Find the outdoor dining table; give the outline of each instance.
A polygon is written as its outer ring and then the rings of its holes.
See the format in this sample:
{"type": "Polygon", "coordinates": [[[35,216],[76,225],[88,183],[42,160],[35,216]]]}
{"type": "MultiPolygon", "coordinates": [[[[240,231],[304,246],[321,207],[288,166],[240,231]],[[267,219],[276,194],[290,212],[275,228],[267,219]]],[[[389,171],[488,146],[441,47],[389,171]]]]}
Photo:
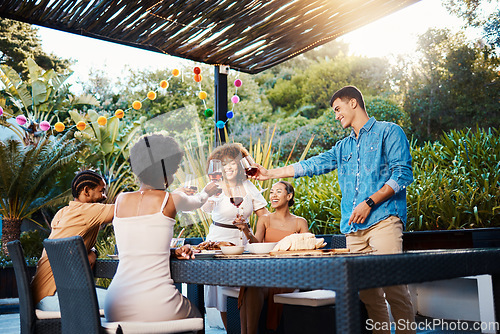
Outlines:
{"type": "MultiPolygon", "coordinates": [[[[184,260],[171,259],[171,272],[173,280],[178,283],[199,284],[198,296],[203,285],[271,287],[281,287],[307,289],[327,289],[336,291],[336,333],[360,333],[363,325],[360,320],[359,301],[358,291],[363,289],[401,284],[416,283],[476,275],[490,274],[492,278],[496,320],[500,319],[500,248],[488,248],[486,249],[470,249],[415,251],[389,255],[355,254],[344,254],[324,256],[266,256],[258,257],[241,255],[236,257],[224,256],[206,259],[184,260]]],[[[98,260],[95,269],[95,276],[112,278],[118,265],[118,260],[98,260]]]]}

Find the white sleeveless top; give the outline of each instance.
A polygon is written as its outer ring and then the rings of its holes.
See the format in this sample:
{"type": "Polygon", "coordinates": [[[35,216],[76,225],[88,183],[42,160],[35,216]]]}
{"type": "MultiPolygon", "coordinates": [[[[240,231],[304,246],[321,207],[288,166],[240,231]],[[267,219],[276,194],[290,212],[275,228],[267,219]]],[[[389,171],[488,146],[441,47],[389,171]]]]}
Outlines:
{"type": "Polygon", "coordinates": [[[164,215],[163,211],[169,196],[167,192],[159,212],[154,214],[121,218],[116,216],[116,208],[113,223],[119,255],[119,264],[116,273],[108,290],[104,308],[106,321],[163,321],[193,317],[197,310],[193,311],[189,301],[181,295],[174,285],[171,277],[169,263],[171,242],[175,220],[164,215]]]}

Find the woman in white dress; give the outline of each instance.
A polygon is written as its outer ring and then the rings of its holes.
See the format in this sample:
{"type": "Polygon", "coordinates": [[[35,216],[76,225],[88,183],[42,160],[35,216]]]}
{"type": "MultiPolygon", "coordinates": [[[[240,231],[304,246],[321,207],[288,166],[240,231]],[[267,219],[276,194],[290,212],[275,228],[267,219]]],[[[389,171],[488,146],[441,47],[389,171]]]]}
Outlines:
{"type": "MultiPolygon", "coordinates": [[[[207,241],[226,241],[231,242],[237,245],[241,243],[245,246],[248,242],[247,239],[233,223],[238,215],[248,223],[250,215],[254,212],[259,216],[269,213],[266,207],[267,202],[257,188],[247,178],[244,170],[239,160],[250,154],[240,143],[228,143],[216,148],[209,157],[207,161],[216,160],[221,160],[223,168],[223,179],[219,182],[223,192],[219,195],[210,197],[202,209],[206,212],[210,213],[213,221],[209,228],[209,232],[206,238],[207,241]],[[231,197],[234,196],[238,189],[241,193],[243,200],[238,208],[231,203],[231,197]]],[[[214,286],[205,286],[205,307],[216,307],[221,313],[221,317],[225,327],[227,330],[227,290],[230,289],[236,290],[235,294],[238,294],[240,288],[233,288],[214,286]]]]}
{"type": "MultiPolygon", "coordinates": [[[[179,292],[174,285],[170,275],[169,258],[171,254],[170,245],[176,213],[181,210],[186,211],[201,207],[209,197],[217,192],[217,184],[210,182],[201,193],[190,197],[181,192],[170,193],[166,191],[181,161],[183,154],[179,146],[173,138],[161,135],[143,136],[131,149],[130,156],[132,170],[140,182],[140,191],[123,193],[118,196],[115,206],[115,214],[113,222],[120,261],[114,279],[109,287],[104,309],[107,321],[163,321],[193,317],[201,317],[199,311],[184,297],[179,292]]],[[[190,247],[187,245],[175,250],[174,254],[177,258],[188,259],[193,257],[190,247]]]]}

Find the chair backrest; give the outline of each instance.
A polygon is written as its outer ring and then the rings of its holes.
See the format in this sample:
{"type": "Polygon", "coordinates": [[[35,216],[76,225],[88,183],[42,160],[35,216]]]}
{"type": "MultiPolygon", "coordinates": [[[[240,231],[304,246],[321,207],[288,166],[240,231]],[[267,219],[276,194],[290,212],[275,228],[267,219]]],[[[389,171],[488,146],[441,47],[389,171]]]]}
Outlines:
{"type": "Polygon", "coordinates": [[[34,303],[32,297],[30,286],[30,278],[24,256],[23,250],[19,240],[15,240],[7,244],[8,251],[13,264],[15,273],[19,298],[19,308],[21,332],[23,334],[35,333],[36,320],[34,303]]]}
{"type": "Polygon", "coordinates": [[[101,325],[99,314],[98,304],[93,277],[83,239],[79,236],[58,239],[45,239],[43,243],[49,258],[55,281],[60,305],[62,332],[63,334],[90,333],[102,333],[103,329],[101,325]]]}
{"type": "Polygon", "coordinates": [[[342,234],[333,234],[331,238],[331,248],[345,248],[346,246],[346,236],[342,234]]]}

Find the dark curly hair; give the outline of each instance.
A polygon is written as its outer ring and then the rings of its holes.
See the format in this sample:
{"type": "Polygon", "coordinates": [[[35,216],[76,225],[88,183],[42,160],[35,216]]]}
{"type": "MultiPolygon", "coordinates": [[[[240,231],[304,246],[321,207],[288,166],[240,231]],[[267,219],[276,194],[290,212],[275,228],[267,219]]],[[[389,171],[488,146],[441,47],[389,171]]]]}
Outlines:
{"type": "MultiPolygon", "coordinates": [[[[250,155],[248,151],[241,143],[227,143],[214,149],[208,158],[208,162],[212,160],[218,160],[223,161],[227,159],[236,160],[238,167],[237,180],[246,180],[247,177],[243,168],[239,162],[239,160],[246,156],[250,155]]],[[[207,166],[208,169],[208,163],[207,166]]]]}
{"type": "Polygon", "coordinates": [[[134,173],[140,182],[156,189],[166,189],[168,186],[168,178],[172,177],[177,170],[184,155],[180,147],[174,138],[160,134],[154,134],[141,137],[138,142],[134,144],[130,151],[130,162],[134,173]]]}

